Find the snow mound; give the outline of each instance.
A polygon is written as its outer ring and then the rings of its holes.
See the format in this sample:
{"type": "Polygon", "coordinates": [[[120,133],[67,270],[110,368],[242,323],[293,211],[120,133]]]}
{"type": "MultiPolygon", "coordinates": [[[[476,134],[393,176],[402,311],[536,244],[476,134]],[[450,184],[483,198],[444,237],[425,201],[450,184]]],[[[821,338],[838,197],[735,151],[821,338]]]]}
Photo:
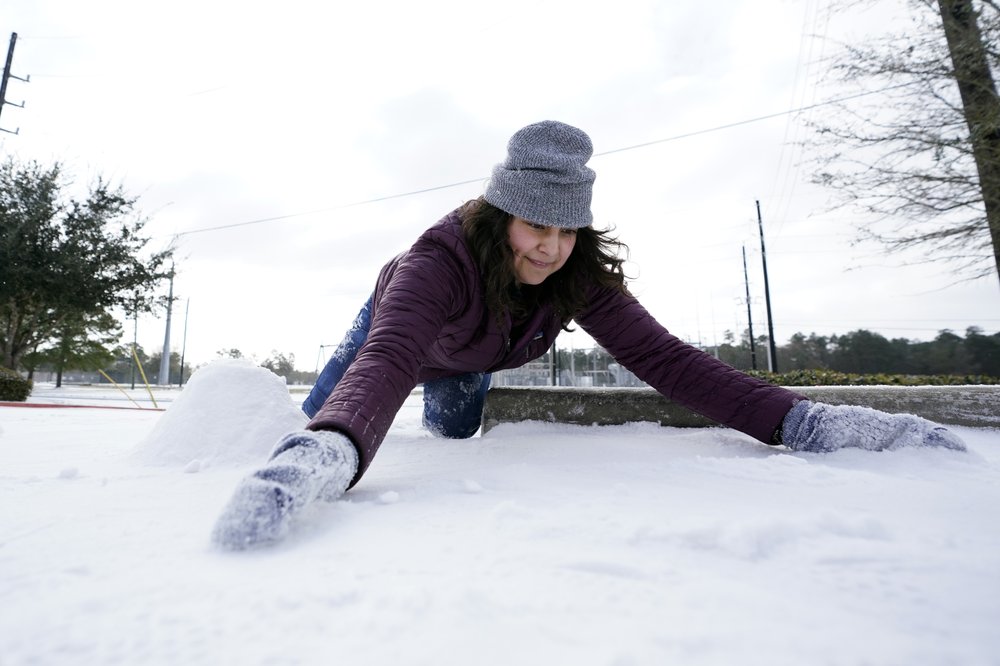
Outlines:
{"type": "Polygon", "coordinates": [[[283,378],[244,359],[221,359],[197,370],[177,398],[159,419],[147,437],[138,444],[134,452],[137,458],[148,464],[178,466],[188,472],[214,466],[240,466],[264,461],[279,438],[288,432],[302,429],[308,419],[292,400],[283,378]]]}

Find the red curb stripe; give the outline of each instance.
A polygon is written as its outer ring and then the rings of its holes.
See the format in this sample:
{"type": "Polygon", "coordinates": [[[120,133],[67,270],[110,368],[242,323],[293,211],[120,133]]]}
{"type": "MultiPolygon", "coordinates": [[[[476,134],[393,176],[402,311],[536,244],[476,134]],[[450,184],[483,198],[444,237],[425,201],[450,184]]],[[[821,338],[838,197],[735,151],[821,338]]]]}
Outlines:
{"type": "Polygon", "coordinates": [[[165,408],[152,408],[98,405],[79,405],[46,403],[39,403],[5,402],[0,401],[0,407],[50,408],[71,408],[128,410],[139,411],[165,411],[165,408]]]}

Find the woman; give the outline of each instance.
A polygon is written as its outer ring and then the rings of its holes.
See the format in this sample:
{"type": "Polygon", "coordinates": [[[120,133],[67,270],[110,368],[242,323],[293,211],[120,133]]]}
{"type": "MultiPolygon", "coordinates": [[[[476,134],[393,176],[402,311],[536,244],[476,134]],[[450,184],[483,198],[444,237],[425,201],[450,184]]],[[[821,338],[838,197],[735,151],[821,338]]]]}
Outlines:
{"type": "Polygon", "coordinates": [[[278,443],[267,465],[243,481],[218,521],[212,538],[223,548],[240,549],[277,541],[286,534],[292,515],[315,499],[335,500],[358,481],[368,467],[402,403],[419,382],[424,385],[424,424],[444,437],[470,438],[479,427],[491,372],[522,365],[544,354],[572,319],[623,365],[669,399],[769,444],[782,444],[799,451],[828,451],[847,446],[878,450],[905,445],[935,445],[964,450],[961,440],[944,428],[913,415],[892,415],[864,408],[813,403],[797,393],[753,379],[669,334],[628,292],[621,266],[621,245],[593,227],[590,206],[594,173],[586,164],[592,153],[592,142],[583,131],[560,122],[546,121],[523,128],[510,139],[506,161],[496,166],[483,196],[450,213],[382,269],[374,291],[302,407],[311,418],[304,431],[289,434],[278,443]]]}

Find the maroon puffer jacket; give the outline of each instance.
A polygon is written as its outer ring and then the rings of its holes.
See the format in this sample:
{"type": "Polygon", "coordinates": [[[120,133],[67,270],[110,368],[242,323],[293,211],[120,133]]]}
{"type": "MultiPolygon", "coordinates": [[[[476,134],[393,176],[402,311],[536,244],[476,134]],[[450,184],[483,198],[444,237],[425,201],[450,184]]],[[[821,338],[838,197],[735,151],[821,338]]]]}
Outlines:
{"type": "MultiPolygon", "coordinates": [[[[359,448],[359,468],[352,486],[367,469],[402,403],[416,385],[427,380],[474,371],[489,372],[522,365],[545,354],[560,330],[560,321],[550,306],[542,306],[532,315],[520,338],[512,338],[510,317],[501,325],[485,306],[481,276],[464,238],[457,210],[426,231],[409,250],[389,262],[380,273],[374,294],[372,320],[368,338],[339,384],[307,427],[314,430],[335,430],[347,433],[359,448]]],[[[650,315],[635,298],[592,284],[588,291],[589,307],[574,320],[620,363],[669,399],[767,443],[792,405],[804,396],[751,378],[673,336],[650,315]]]]}

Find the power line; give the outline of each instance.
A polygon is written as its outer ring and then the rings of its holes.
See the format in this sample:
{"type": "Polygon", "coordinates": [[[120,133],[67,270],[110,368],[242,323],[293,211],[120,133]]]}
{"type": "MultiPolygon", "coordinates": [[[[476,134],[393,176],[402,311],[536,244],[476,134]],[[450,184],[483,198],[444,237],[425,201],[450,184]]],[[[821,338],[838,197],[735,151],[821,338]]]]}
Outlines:
{"type": "MultiPolygon", "coordinates": [[[[737,127],[840,103],[899,88],[912,84],[904,83],[872,91],[867,91],[752,118],[676,135],[664,138],[595,153],[593,158],[625,152],[737,127]]],[[[202,228],[179,232],[173,236],[178,237],[200,233],[230,229],[312,215],[397,199],[463,186],[487,180],[487,175],[477,178],[405,192],[377,197],[313,210],[202,228]]]]}
{"type": "Polygon", "coordinates": [[[744,120],[686,133],[666,138],[628,146],[599,153],[595,153],[594,157],[597,157],[641,148],[732,128],[761,121],[810,110],[821,107],[844,102],[879,93],[887,92],[891,90],[911,85],[911,83],[903,83],[872,91],[868,91],[803,106],[781,112],[777,112],[744,120]]]}
{"type": "Polygon", "coordinates": [[[236,223],[196,229],[177,233],[177,237],[199,233],[233,228],[299,217],[348,208],[426,193],[481,182],[485,178],[478,178],[464,181],[407,192],[373,198],[309,211],[247,221],[236,223]]]}

